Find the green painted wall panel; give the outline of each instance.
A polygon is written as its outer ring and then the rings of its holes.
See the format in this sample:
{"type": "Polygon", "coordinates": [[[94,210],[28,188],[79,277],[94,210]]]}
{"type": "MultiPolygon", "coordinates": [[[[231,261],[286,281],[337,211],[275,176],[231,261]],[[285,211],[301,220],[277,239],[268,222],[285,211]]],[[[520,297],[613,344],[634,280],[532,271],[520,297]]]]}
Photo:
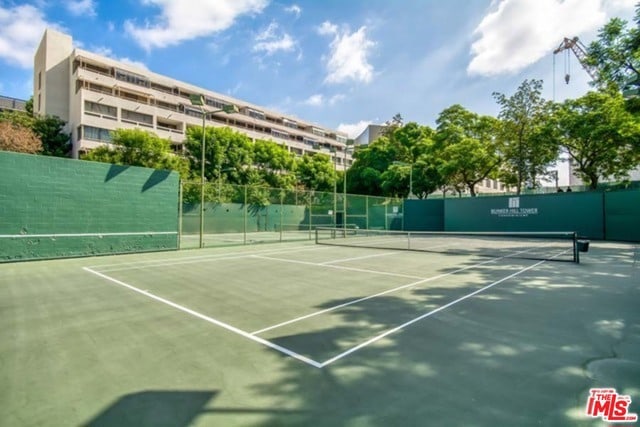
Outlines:
{"type": "Polygon", "coordinates": [[[444,202],[445,231],[576,231],[582,237],[597,239],[604,239],[603,193],[589,192],[576,192],[539,195],[505,196],[447,199],[444,202]]]}
{"type": "Polygon", "coordinates": [[[627,191],[618,191],[605,193],[605,208],[606,226],[605,230],[607,240],[614,240],[640,242],[640,191],[636,190],[629,190],[627,191]]]}
{"type": "Polygon", "coordinates": [[[404,201],[404,229],[410,231],[444,231],[444,199],[428,200],[430,199],[420,200],[411,199],[404,201]]]}
{"type": "Polygon", "coordinates": [[[0,235],[9,236],[21,235],[111,233],[145,233],[145,235],[119,236],[97,236],[45,238],[0,238],[0,260],[44,258],[173,249],[177,248],[178,202],[179,176],[173,172],[134,167],[119,166],[101,163],[4,152],[0,152],[0,235]]]}

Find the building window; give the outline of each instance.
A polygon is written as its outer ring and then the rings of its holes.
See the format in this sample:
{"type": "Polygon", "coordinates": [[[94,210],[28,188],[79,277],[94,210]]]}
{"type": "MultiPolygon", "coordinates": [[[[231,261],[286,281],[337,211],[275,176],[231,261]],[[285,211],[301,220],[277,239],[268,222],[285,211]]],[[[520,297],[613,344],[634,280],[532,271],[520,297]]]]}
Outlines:
{"type": "Polygon", "coordinates": [[[154,116],[138,112],[122,109],[121,113],[123,122],[131,122],[133,123],[153,127],[153,117],[154,116]]]}
{"type": "Polygon", "coordinates": [[[38,98],[36,110],[39,112],[41,111],[41,94],[38,94],[38,98]]]}
{"type": "Polygon", "coordinates": [[[42,85],[41,86],[42,80],[42,75],[41,70],[38,74],[38,90],[40,90],[42,85]]]}
{"type": "Polygon", "coordinates": [[[248,109],[248,113],[250,117],[261,120],[265,120],[266,118],[265,114],[263,112],[256,110],[252,109],[248,109]]]}
{"type": "Polygon", "coordinates": [[[101,116],[110,118],[117,119],[117,108],[112,106],[107,105],[85,100],[84,106],[85,110],[85,113],[93,113],[101,116]]]}
{"type": "Polygon", "coordinates": [[[306,138],[303,138],[303,143],[313,147],[315,148],[318,144],[319,143],[315,140],[308,138],[304,137],[306,138]]]}
{"type": "Polygon", "coordinates": [[[283,119],[283,124],[287,127],[295,129],[298,129],[298,125],[297,122],[284,118],[283,119]]]}
{"type": "Polygon", "coordinates": [[[287,133],[276,130],[271,130],[271,135],[278,138],[283,139],[288,139],[291,137],[287,133]]]}
{"type": "Polygon", "coordinates": [[[337,135],[336,138],[337,141],[341,143],[346,144],[347,142],[347,137],[339,135],[337,135]]]}
{"type": "Polygon", "coordinates": [[[202,118],[203,113],[199,110],[194,109],[187,107],[185,107],[184,110],[184,114],[190,116],[200,118],[202,118]]]}
{"type": "Polygon", "coordinates": [[[314,127],[312,127],[312,133],[315,135],[323,137],[325,136],[325,132],[321,129],[314,127]]]}
{"type": "Polygon", "coordinates": [[[83,126],[83,135],[84,139],[102,142],[109,143],[112,141],[111,135],[111,131],[107,129],[100,128],[88,126],[83,126]]]}
{"type": "Polygon", "coordinates": [[[225,108],[227,104],[219,100],[213,98],[205,97],[205,101],[206,105],[219,109],[221,109],[225,108]]]}
{"type": "Polygon", "coordinates": [[[123,81],[140,86],[146,87],[150,87],[150,81],[146,78],[142,76],[129,72],[124,71],[116,68],[115,75],[117,80],[123,81]]]}

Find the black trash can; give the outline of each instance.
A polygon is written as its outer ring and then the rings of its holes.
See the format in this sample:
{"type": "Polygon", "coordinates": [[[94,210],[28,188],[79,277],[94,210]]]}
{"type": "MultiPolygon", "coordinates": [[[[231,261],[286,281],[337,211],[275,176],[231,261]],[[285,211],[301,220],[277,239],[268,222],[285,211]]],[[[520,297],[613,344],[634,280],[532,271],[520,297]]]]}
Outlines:
{"type": "Polygon", "coordinates": [[[579,252],[588,252],[589,248],[589,245],[590,241],[588,240],[577,240],[577,248],[579,252]]]}

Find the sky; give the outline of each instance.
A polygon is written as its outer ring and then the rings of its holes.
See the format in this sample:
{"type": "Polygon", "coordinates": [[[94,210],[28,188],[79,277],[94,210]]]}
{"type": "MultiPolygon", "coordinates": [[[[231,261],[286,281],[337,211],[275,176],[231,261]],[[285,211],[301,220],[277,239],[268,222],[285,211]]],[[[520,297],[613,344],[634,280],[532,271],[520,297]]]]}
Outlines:
{"type": "Polygon", "coordinates": [[[77,47],[117,59],[158,73],[331,128],[341,130],[355,138],[368,123],[383,123],[399,112],[404,119],[433,127],[440,111],[457,103],[476,113],[494,115],[499,111],[492,93],[513,94],[524,79],[543,79],[545,98],[559,100],[581,96],[590,89],[588,76],[573,56],[567,64],[564,54],[551,54],[564,38],[577,36],[586,44],[595,39],[598,31],[612,16],[632,20],[635,0],[184,0],[0,0],[0,95],[26,99],[32,94],[33,55],[46,27],[71,34],[77,47]],[[565,66],[570,66],[570,84],[564,84],[565,66]]]}

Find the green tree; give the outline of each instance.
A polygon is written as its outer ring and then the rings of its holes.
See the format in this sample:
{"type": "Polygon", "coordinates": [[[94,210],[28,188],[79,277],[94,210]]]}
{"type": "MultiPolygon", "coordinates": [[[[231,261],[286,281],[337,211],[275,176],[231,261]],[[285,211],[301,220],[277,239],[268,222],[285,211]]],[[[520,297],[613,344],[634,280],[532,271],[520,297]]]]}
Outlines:
{"type": "Polygon", "coordinates": [[[613,18],[599,30],[598,38],[589,45],[587,52],[587,63],[597,69],[597,78],[594,83],[601,88],[605,88],[611,85],[617,90],[622,89],[631,81],[637,81],[640,85],[640,5],[636,5],[635,25],[629,26],[627,21],[617,18],[613,18]]]}
{"type": "Polygon", "coordinates": [[[476,114],[459,105],[454,105],[441,112],[437,120],[437,132],[436,139],[440,145],[442,160],[440,171],[446,183],[456,188],[466,187],[472,196],[476,195],[475,188],[478,183],[490,176],[496,171],[500,163],[495,136],[498,125],[496,118],[476,114]]]}
{"type": "Polygon", "coordinates": [[[31,129],[40,140],[42,144],[41,154],[60,157],[65,157],[69,155],[71,149],[70,136],[63,131],[66,122],[55,116],[34,116],[32,110],[32,98],[26,103],[26,112],[18,111],[4,111],[0,113],[0,121],[7,121],[15,125],[31,129]]]}
{"type": "Polygon", "coordinates": [[[552,105],[541,97],[542,85],[542,80],[525,80],[511,97],[496,92],[493,95],[501,109],[498,117],[501,121],[497,135],[502,159],[501,179],[508,184],[515,186],[519,195],[525,185],[532,187],[537,186],[538,177],[544,175],[547,168],[557,157],[558,147],[553,138],[547,138],[548,122],[552,105]]]}
{"type": "MultiPolygon", "coordinates": [[[[205,131],[205,180],[212,182],[219,179],[232,184],[248,184],[251,176],[249,166],[252,162],[253,150],[251,141],[248,136],[235,131],[227,127],[207,127],[205,131]]],[[[191,174],[196,177],[200,177],[201,173],[202,145],[202,127],[187,127],[187,137],[185,143],[190,163],[191,174]]]]}
{"type": "Polygon", "coordinates": [[[295,186],[296,182],[295,171],[295,156],[289,152],[286,146],[271,141],[261,140],[256,140],[253,147],[253,168],[257,170],[265,183],[272,188],[291,189],[295,186]]]}
{"type": "Polygon", "coordinates": [[[625,109],[625,102],[621,94],[615,91],[591,92],[578,99],[565,101],[560,107],[555,117],[560,145],[567,151],[576,166],[575,171],[591,189],[596,189],[601,178],[610,177],[625,179],[629,171],[640,163],[640,122],[625,109]]]}
{"type": "Polygon", "coordinates": [[[66,122],[55,116],[44,116],[42,117],[36,117],[32,125],[32,129],[42,142],[43,148],[42,154],[51,156],[62,157],[68,157],[71,149],[70,135],[63,131],[66,122]]]}
{"type": "Polygon", "coordinates": [[[331,159],[328,155],[320,153],[306,154],[298,161],[297,170],[297,176],[300,183],[308,190],[327,191],[333,191],[336,175],[334,166],[331,159]]]}
{"type": "Polygon", "coordinates": [[[111,163],[121,165],[139,166],[157,169],[175,170],[185,179],[188,174],[188,162],[183,158],[174,154],[171,148],[171,142],[167,139],[163,139],[149,132],[138,129],[119,129],[112,132],[112,143],[98,147],[86,154],[83,158],[87,160],[111,163]]]}
{"type": "Polygon", "coordinates": [[[421,198],[436,190],[441,184],[442,180],[439,172],[439,158],[437,152],[437,146],[433,140],[434,132],[430,127],[411,122],[402,126],[396,125],[388,132],[369,145],[358,149],[354,154],[354,163],[348,173],[348,186],[350,192],[362,194],[396,196],[408,196],[410,189],[410,176],[413,176],[413,188],[414,194],[421,198]]]}

